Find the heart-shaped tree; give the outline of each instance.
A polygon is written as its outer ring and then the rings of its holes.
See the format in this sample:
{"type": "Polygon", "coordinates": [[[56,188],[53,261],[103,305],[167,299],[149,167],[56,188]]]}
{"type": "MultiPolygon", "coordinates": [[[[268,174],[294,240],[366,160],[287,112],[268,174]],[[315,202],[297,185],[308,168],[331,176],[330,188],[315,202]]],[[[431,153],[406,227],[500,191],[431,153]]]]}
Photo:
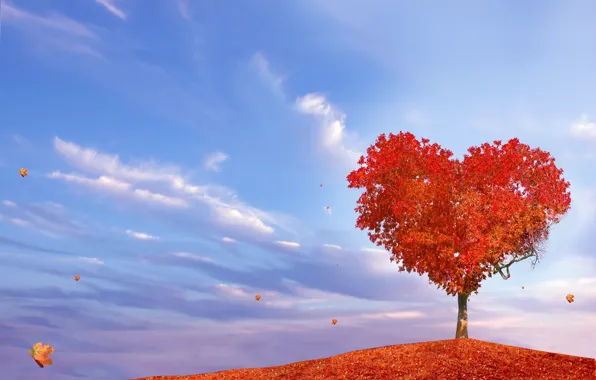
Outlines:
{"type": "Polygon", "coordinates": [[[543,244],[546,240],[550,229],[570,209],[571,197],[568,189],[570,184],[562,178],[563,171],[555,166],[554,159],[548,152],[531,148],[514,138],[503,145],[500,141],[469,148],[462,161],[452,158],[453,153],[426,139],[417,140],[409,131],[397,134],[380,135],[377,140],[358,161],[359,167],[348,175],[349,188],[364,188],[356,209],[358,216],[356,226],[362,230],[367,229],[372,242],[387,249],[392,254],[391,261],[399,264],[399,270],[427,274],[429,281],[444,289],[449,295],[458,296],[458,314],[456,338],[467,338],[467,304],[470,294],[477,293],[483,279],[498,273],[505,279],[510,278],[509,267],[514,263],[530,258],[534,266],[543,255],[543,244]]]}

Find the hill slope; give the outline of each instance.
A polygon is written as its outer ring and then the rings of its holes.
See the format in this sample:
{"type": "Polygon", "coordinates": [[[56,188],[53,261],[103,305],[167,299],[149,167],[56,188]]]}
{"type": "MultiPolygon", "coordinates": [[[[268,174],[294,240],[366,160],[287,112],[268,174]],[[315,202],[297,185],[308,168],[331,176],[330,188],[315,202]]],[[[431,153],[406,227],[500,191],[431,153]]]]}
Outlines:
{"type": "Polygon", "coordinates": [[[458,379],[579,379],[583,380],[596,379],[596,359],[578,357],[533,350],[470,339],[458,339],[389,346],[350,352],[327,358],[300,362],[274,367],[231,370],[199,375],[177,376],[157,376],[136,380],[164,380],[168,379],[187,380],[201,379],[205,380],[226,379],[300,379],[308,380],[329,379],[458,379]]]}

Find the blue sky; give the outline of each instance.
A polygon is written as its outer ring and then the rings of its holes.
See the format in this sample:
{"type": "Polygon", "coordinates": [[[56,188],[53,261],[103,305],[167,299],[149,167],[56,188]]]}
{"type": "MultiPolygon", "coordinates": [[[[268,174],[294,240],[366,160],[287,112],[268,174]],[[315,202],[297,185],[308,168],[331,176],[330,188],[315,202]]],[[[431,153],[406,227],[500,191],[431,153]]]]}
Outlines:
{"type": "Polygon", "coordinates": [[[42,371],[46,379],[113,379],[165,374],[187,374],[241,367],[276,365],[375,346],[450,338],[455,334],[456,301],[428,284],[426,277],[398,272],[388,253],[373,246],[364,232],[354,229],[357,192],[348,189],[345,177],[361,154],[380,133],[407,131],[441,144],[461,157],[469,146],[518,137],[522,142],[551,152],[571,183],[572,209],[552,233],[545,259],[532,271],[528,262],[514,265],[511,279],[491,278],[470,301],[470,336],[478,339],[596,358],[596,259],[594,233],[596,220],[596,26],[592,19],[596,6],[592,1],[458,1],[448,7],[431,1],[405,2],[340,0],[262,1],[3,0],[0,45],[0,201],[0,294],[2,309],[0,353],[4,373],[12,379],[32,379],[42,371]],[[54,365],[40,370],[26,352],[37,340],[55,346],[54,365]],[[566,293],[576,294],[573,305],[565,301],[566,293]],[[30,170],[27,178],[18,176],[20,167],[30,170]]]}

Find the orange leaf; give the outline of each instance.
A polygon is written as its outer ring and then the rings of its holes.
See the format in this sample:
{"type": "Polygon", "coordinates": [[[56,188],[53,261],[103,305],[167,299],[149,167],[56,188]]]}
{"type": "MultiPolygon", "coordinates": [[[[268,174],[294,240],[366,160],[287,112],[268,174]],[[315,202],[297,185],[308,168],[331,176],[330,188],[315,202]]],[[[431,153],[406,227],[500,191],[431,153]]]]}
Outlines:
{"type": "Polygon", "coordinates": [[[79,281],[80,280],[80,276],[79,275],[75,275],[74,277],[75,281],[79,281]]]}
{"type": "Polygon", "coordinates": [[[48,356],[53,353],[54,350],[55,349],[48,344],[44,346],[42,342],[39,342],[34,344],[32,349],[29,352],[32,357],[38,365],[42,368],[45,366],[52,364],[52,359],[48,356]]]}
{"type": "Polygon", "coordinates": [[[332,319],[332,324],[335,325],[336,325],[338,321],[336,320],[338,319],[332,319]]]}
{"type": "Polygon", "coordinates": [[[258,293],[255,297],[256,301],[258,301],[262,298],[261,297],[258,293]]]}
{"type": "Polygon", "coordinates": [[[574,301],[574,295],[572,294],[567,294],[566,298],[569,303],[573,303],[574,301]]]}
{"type": "Polygon", "coordinates": [[[27,175],[27,171],[29,171],[25,168],[21,168],[19,172],[21,173],[19,174],[23,177],[26,177],[27,175]]]}

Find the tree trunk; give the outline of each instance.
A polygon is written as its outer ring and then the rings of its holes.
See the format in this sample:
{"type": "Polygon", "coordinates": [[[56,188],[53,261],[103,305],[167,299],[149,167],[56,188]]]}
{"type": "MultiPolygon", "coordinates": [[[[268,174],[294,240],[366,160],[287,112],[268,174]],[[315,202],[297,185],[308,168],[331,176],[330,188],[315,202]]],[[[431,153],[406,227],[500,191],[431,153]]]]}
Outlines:
{"type": "Polygon", "coordinates": [[[455,339],[462,338],[468,338],[468,318],[467,305],[469,294],[460,293],[457,297],[458,297],[458,315],[455,339]]]}

